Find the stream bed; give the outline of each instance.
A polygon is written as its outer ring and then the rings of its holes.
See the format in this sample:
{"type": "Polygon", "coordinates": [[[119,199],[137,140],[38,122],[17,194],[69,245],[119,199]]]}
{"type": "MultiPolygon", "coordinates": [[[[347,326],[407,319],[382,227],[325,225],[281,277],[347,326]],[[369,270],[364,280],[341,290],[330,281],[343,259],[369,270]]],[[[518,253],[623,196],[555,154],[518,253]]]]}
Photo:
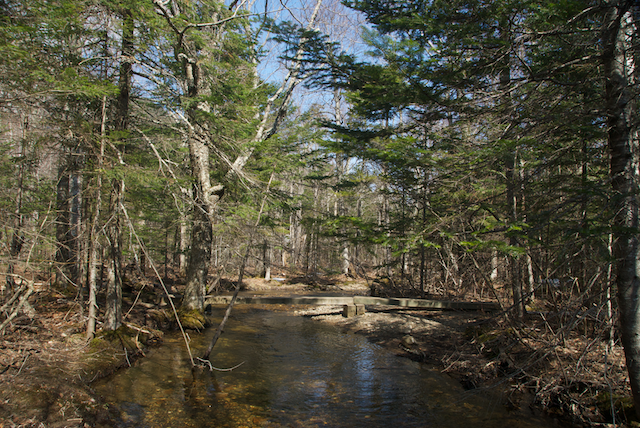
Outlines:
{"type": "MultiPolygon", "coordinates": [[[[176,332],[167,334],[163,345],[150,351],[131,367],[92,385],[119,417],[111,423],[118,427],[393,427],[550,427],[549,421],[505,410],[496,391],[466,391],[456,382],[435,368],[400,357],[368,341],[365,337],[288,312],[265,310],[258,307],[243,306],[235,308],[210,359],[215,368],[229,368],[243,363],[233,371],[192,371],[182,336],[176,332]]],[[[216,329],[190,336],[194,357],[204,352],[216,329]]],[[[216,326],[222,317],[224,308],[214,310],[212,322],[216,326]]]]}

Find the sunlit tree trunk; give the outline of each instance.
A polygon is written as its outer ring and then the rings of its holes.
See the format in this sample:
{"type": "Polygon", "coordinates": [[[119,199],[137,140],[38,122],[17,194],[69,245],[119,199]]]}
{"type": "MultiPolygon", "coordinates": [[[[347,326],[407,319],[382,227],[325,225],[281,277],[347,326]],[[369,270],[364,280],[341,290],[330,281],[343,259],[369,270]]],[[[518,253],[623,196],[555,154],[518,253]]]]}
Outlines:
{"type": "Polygon", "coordinates": [[[194,184],[194,205],[193,222],[191,236],[191,247],[187,267],[185,292],[182,305],[186,310],[203,310],[206,283],[208,272],[208,264],[211,257],[212,231],[212,225],[214,204],[219,198],[213,195],[209,175],[209,149],[206,144],[192,134],[189,145],[192,172],[196,180],[194,184]]]}
{"type": "Polygon", "coordinates": [[[265,238],[263,242],[262,253],[262,257],[263,269],[262,274],[263,278],[267,281],[271,281],[271,268],[272,248],[269,243],[269,241],[265,238]]]}
{"type": "Polygon", "coordinates": [[[180,220],[177,233],[178,251],[177,259],[178,263],[178,268],[181,274],[185,274],[187,265],[187,255],[188,240],[187,225],[187,221],[186,217],[182,215],[182,211],[181,210],[180,220]]]}
{"type": "Polygon", "coordinates": [[[498,279],[498,252],[496,249],[492,249],[491,254],[491,270],[490,279],[493,283],[494,282],[498,279]]]}

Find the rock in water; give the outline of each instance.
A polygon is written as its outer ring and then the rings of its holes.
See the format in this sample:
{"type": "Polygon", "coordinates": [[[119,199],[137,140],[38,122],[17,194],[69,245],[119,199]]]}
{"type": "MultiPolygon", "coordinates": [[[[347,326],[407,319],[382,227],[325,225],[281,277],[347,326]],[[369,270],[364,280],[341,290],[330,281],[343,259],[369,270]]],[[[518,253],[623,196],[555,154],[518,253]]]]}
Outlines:
{"type": "Polygon", "coordinates": [[[407,335],[402,338],[402,344],[407,347],[411,347],[415,345],[416,343],[416,341],[414,337],[410,335],[407,335]]]}

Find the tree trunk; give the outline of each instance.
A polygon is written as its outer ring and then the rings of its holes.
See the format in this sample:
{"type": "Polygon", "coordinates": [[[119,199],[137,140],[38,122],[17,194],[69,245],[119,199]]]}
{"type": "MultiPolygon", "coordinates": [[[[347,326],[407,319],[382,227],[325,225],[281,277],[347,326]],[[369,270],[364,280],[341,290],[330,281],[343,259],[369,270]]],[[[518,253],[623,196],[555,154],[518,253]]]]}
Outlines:
{"type": "Polygon", "coordinates": [[[633,17],[634,1],[609,0],[605,3],[608,8],[603,25],[603,65],[605,84],[606,115],[608,120],[608,142],[610,153],[610,174],[613,193],[612,206],[616,214],[613,223],[614,242],[613,251],[616,262],[616,282],[619,300],[621,337],[625,352],[627,368],[637,416],[640,416],[640,243],[638,239],[639,214],[638,187],[640,180],[640,145],[638,139],[636,106],[634,100],[637,95],[634,90],[635,80],[635,64],[632,46],[638,33],[633,17]]]}
{"type": "MultiPolygon", "coordinates": [[[[210,135],[205,124],[200,124],[198,117],[200,113],[209,114],[212,108],[206,101],[198,101],[187,110],[189,131],[188,140],[191,172],[194,179],[193,190],[194,202],[193,225],[191,233],[191,246],[186,275],[186,287],[182,305],[183,309],[188,310],[204,311],[204,298],[206,290],[206,284],[211,256],[213,225],[213,211],[223,193],[224,185],[212,186],[210,176],[210,149],[209,144],[214,144],[210,139],[210,135]]],[[[188,97],[193,98],[205,96],[209,93],[201,68],[199,59],[188,54],[191,49],[185,44],[177,46],[176,59],[181,62],[183,78],[182,85],[188,97]]],[[[222,28],[210,30],[220,32],[222,28]]],[[[219,37],[220,33],[216,33],[214,39],[219,37]]]]}
{"type": "Polygon", "coordinates": [[[181,211],[177,234],[178,236],[178,256],[177,254],[178,267],[180,274],[183,275],[186,273],[187,261],[187,250],[188,246],[187,231],[187,218],[183,216],[181,211]]]}
{"type": "MultiPolygon", "coordinates": [[[[354,276],[358,276],[358,269],[360,266],[360,259],[359,255],[360,251],[359,242],[360,235],[361,233],[359,229],[356,232],[356,242],[354,246],[354,254],[352,258],[352,263],[354,267],[354,276]]],[[[362,218],[362,200],[359,196],[356,205],[356,218],[362,218]]]]}
{"type": "Polygon", "coordinates": [[[26,136],[26,129],[24,129],[20,153],[17,157],[18,169],[18,185],[16,197],[15,215],[14,220],[12,236],[10,246],[10,256],[7,265],[7,272],[6,281],[11,291],[17,288],[13,274],[15,273],[15,264],[24,244],[23,226],[22,205],[24,187],[24,165],[21,160],[25,155],[24,139],[26,136]]]}
{"type": "MultiPolygon", "coordinates": [[[[153,1],[158,11],[168,22],[175,34],[176,42],[174,54],[177,63],[181,67],[180,84],[187,98],[194,102],[187,109],[186,125],[189,131],[188,141],[192,174],[194,179],[194,221],[187,272],[186,288],[182,307],[187,310],[203,310],[204,294],[211,252],[213,211],[223,194],[224,185],[211,186],[209,172],[209,150],[215,143],[203,117],[211,115],[211,107],[205,99],[210,92],[208,85],[215,84],[202,71],[201,67],[208,54],[185,37],[188,30],[197,28],[203,34],[208,31],[210,37],[206,40],[210,49],[217,45],[226,30],[223,22],[216,24],[207,24],[200,28],[195,25],[179,30],[174,21],[176,14],[174,8],[161,1],[153,1]]],[[[263,120],[254,137],[254,141],[261,141],[273,135],[287,110],[289,97],[298,81],[301,60],[297,60],[294,69],[281,92],[284,98],[283,105],[276,113],[274,122],[268,130],[265,127],[268,111],[263,114],[263,120]]],[[[239,174],[252,152],[248,151],[237,158],[229,172],[239,174]]],[[[220,17],[217,12],[205,18],[208,22],[215,23],[220,17]]],[[[312,20],[317,16],[321,0],[316,0],[317,4],[312,20]]]]}
{"type": "MultiPolygon", "coordinates": [[[[115,177],[112,181],[110,208],[111,220],[106,228],[110,243],[110,252],[107,264],[107,283],[105,311],[105,329],[112,330],[119,328],[122,322],[122,245],[121,222],[121,208],[124,195],[124,179],[115,177]]],[[[129,125],[130,98],[132,74],[132,58],[134,54],[134,23],[131,10],[125,8],[120,11],[122,22],[122,37],[121,58],[119,74],[117,106],[115,114],[115,128],[124,138],[129,125]]],[[[122,164],[122,153],[116,152],[117,160],[122,164]]]]}
{"type": "Polygon", "coordinates": [[[605,304],[606,318],[608,341],[608,345],[611,350],[615,344],[615,323],[613,309],[613,268],[613,235],[609,233],[607,247],[610,262],[607,265],[606,283],[604,285],[603,295],[606,300],[605,304]]]}
{"type": "Polygon", "coordinates": [[[266,238],[263,243],[263,273],[262,271],[263,276],[266,281],[271,281],[271,255],[272,249],[266,238]]]}
{"type": "Polygon", "coordinates": [[[211,259],[213,211],[221,196],[223,186],[219,185],[214,187],[211,186],[209,172],[209,147],[197,136],[192,132],[189,144],[192,173],[196,180],[194,184],[194,206],[193,223],[191,237],[191,248],[189,254],[186,276],[186,287],[182,305],[183,309],[203,311],[209,263],[211,259]]]}
{"type": "Polygon", "coordinates": [[[120,63],[118,86],[119,87],[115,120],[115,129],[118,131],[125,131],[128,129],[129,119],[131,83],[133,72],[133,55],[135,54],[134,37],[134,32],[135,28],[131,10],[127,9],[122,9],[120,13],[122,21],[122,38],[121,55],[122,59],[120,63]]]}
{"type": "Polygon", "coordinates": [[[498,253],[497,249],[492,249],[491,254],[491,270],[490,279],[492,283],[496,283],[495,282],[498,278],[498,253]]]}
{"type": "MultiPolygon", "coordinates": [[[[387,194],[386,189],[383,189],[382,201],[381,214],[381,223],[382,227],[386,230],[386,236],[389,241],[391,239],[390,222],[390,205],[387,194]]],[[[392,250],[390,244],[385,244],[384,249],[384,263],[386,271],[386,276],[391,278],[393,274],[392,267],[392,250]]]]}
{"type": "MultiPolygon", "coordinates": [[[[206,283],[208,272],[208,264],[210,260],[210,256],[212,237],[212,225],[208,205],[197,199],[194,209],[194,214],[191,238],[191,245],[187,267],[187,276],[185,292],[182,304],[182,307],[187,310],[196,310],[200,311],[204,310],[204,300],[206,283]]],[[[198,189],[195,193],[201,193],[198,189]]]]}
{"type": "MultiPolygon", "coordinates": [[[[77,182],[77,178],[74,172],[72,172],[75,167],[72,161],[68,160],[58,169],[57,198],[56,239],[57,240],[56,261],[57,266],[56,273],[56,282],[64,286],[69,285],[80,287],[77,268],[78,256],[77,227],[78,215],[74,214],[76,213],[79,205],[77,191],[77,186],[72,183],[77,182]]],[[[82,295],[83,290],[80,290],[82,295]]]]}
{"type": "MultiPolygon", "coordinates": [[[[522,275],[522,264],[519,257],[513,255],[509,257],[509,278],[512,289],[513,303],[515,318],[522,321],[524,315],[524,305],[522,275]]],[[[516,178],[514,172],[515,168],[514,157],[510,152],[507,156],[506,169],[507,191],[507,201],[509,213],[509,220],[514,226],[518,220],[518,200],[516,190],[518,187],[516,184],[516,178]]],[[[511,234],[508,239],[509,245],[516,248],[519,244],[517,238],[511,234]]]]}
{"type": "Polygon", "coordinates": [[[88,259],[88,263],[87,286],[89,290],[89,306],[86,336],[87,340],[93,339],[95,332],[97,309],[97,263],[98,245],[97,232],[99,228],[98,224],[100,215],[102,179],[101,171],[103,167],[106,133],[106,97],[103,96],[102,108],[100,151],[96,166],[97,172],[93,188],[94,197],[92,197],[88,203],[88,207],[91,212],[91,218],[89,226],[88,259]]]}
{"type": "Polygon", "coordinates": [[[350,272],[350,261],[349,248],[347,243],[345,242],[344,246],[343,246],[341,254],[342,266],[341,268],[343,275],[348,276],[350,272]]]}
{"type": "Polygon", "coordinates": [[[69,263],[71,259],[71,249],[68,243],[70,231],[69,218],[69,175],[65,166],[61,166],[58,171],[56,200],[57,204],[56,209],[57,213],[56,220],[56,233],[57,249],[55,258],[57,266],[56,271],[56,283],[60,285],[67,285],[70,281],[69,263]]]}
{"type": "MultiPolygon", "coordinates": [[[[291,211],[289,223],[289,241],[290,261],[290,265],[294,267],[300,266],[302,254],[304,246],[304,235],[302,227],[302,202],[297,202],[297,203],[293,210],[291,211]]],[[[291,182],[291,194],[298,196],[302,194],[303,190],[298,187],[298,185],[291,182]]]]}
{"type": "MultiPolygon", "coordinates": [[[[510,92],[511,82],[511,57],[508,52],[501,60],[499,73],[500,107],[503,122],[505,129],[501,138],[506,145],[510,145],[510,140],[517,139],[516,131],[512,129],[515,114],[510,92]]],[[[519,220],[519,199],[521,188],[519,184],[519,176],[516,171],[517,161],[517,149],[510,147],[505,147],[504,161],[506,188],[506,216],[510,224],[515,226],[519,220]]],[[[522,274],[522,262],[517,256],[511,255],[508,260],[509,272],[509,279],[511,283],[514,313],[517,320],[522,320],[525,312],[524,308],[522,274]]],[[[512,36],[509,22],[505,20],[499,24],[501,37],[507,47],[512,43],[512,36]]],[[[517,237],[513,235],[513,230],[508,238],[508,242],[511,247],[515,247],[519,245],[517,237]]]]}
{"type": "Polygon", "coordinates": [[[124,181],[120,179],[114,179],[112,183],[112,188],[110,206],[110,211],[112,218],[107,228],[107,231],[110,243],[110,255],[107,264],[107,284],[105,314],[105,329],[110,330],[115,330],[120,327],[122,320],[122,255],[121,210],[122,200],[124,196],[124,181]]]}

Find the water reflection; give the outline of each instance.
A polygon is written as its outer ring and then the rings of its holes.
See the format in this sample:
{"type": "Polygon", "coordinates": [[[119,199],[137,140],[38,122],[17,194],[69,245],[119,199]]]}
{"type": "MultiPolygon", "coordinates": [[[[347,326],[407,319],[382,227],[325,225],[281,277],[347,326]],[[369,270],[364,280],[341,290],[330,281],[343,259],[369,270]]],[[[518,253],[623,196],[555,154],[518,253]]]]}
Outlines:
{"type": "MultiPolygon", "coordinates": [[[[244,365],[234,371],[192,374],[181,337],[169,335],[164,346],[154,350],[135,366],[95,385],[96,390],[115,406],[121,418],[113,424],[122,427],[321,427],[376,427],[380,426],[415,427],[543,427],[543,423],[534,419],[518,420],[518,415],[506,412],[496,399],[484,395],[467,393],[457,384],[436,370],[394,355],[368,342],[363,336],[342,333],[334,327],[285,313],[243,307],[236,308],[210,360],[215,367],[231,367],[244,360],[244,365]]],[[[193,338],[192,346],[196,355],[205,349],[213,332],[193,338]]]]}

